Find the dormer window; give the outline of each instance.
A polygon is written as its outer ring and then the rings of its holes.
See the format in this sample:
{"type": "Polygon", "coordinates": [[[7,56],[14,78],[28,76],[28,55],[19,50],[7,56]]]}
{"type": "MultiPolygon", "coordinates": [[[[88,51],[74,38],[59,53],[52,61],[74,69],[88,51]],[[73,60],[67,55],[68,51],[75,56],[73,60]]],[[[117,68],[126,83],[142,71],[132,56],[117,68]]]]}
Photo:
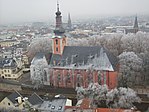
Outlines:
{"type": "Polygon", "coordinates": [[[48,107],[51,107],[51,104],[49,104],[48,107]]]}
{"type": "Polygon", "coordinates": [[[62,106],[60,106],[59,105],[58,110],[61,110],[62,108],[62,106]]]}
{"type": "Polygon", "coordinates": [[[52,105],[51,109],[55,109],[55,107],[56,106],[52,105]]]}

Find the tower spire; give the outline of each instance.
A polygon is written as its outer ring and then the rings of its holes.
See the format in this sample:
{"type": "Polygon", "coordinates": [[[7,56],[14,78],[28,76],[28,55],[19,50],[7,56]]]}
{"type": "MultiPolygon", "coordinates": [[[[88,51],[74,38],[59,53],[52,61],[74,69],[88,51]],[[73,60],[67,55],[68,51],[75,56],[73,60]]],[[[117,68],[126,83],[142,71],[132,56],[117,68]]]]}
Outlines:
{"type": "Polygon", "coordinates": [[[55,27],[54,33],[57,35],[62,35],[65,31],[63,27],[62,26],[62,18],[61,13],[59,7],[59,2],[57,0],[57,10],[55,14],[56,14],[56,29],[55,27]]]}
{"type": "Polygon", "coordinates": [[[67,45],[67,37],[63,34],[65,33],[65,29],[63,27],[62,22],[62,18],[61,13],[59,8],[59,4],[57,0],[57,6],[56,4],[57,7],[56,8],[57,10],[55,14],[56,14],[56,24],[54,32],[55,36],[53,37],[52,46],[53,50],[52,48],[53,52],[53,54],[55,54],[62,55],[64,47],[67,45]]]}
{"type": "Polygon", "coordinates": [[[138,24],[137,15],[136,15],[134,24],[134,28],[138,28],[138,24]]]}
{"type": "Polygon", "coordinates": [[[71,21],[70,13],[68,13],[68,27],[70,30],[72,26],[71,21]]]}
{"type": "Polygon", "coordinates": [[[137,17],[137,15],[136,15],[133,28],[134,28],[135,33],[137,33],[139,29],[137,17]]]}
{"type": "Polygon", "coordinates": [[[57,1],[57,12],[59,12],[59,4],[58,0],[57,1]]]}

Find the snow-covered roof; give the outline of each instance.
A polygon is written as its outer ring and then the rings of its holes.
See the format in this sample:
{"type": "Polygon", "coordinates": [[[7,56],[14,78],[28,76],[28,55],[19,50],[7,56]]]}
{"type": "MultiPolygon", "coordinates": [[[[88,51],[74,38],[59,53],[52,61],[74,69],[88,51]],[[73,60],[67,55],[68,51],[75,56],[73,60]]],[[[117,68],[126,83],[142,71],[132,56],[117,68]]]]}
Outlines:
{"type": "Polygon", "coordinates": [[[117,67],[118,60],[117,57],[113,56],[108,50],[102,47],[98,46],[89,47],[85,46],[65,46],[63,53],[61,57],[57,58],[54,56],[53,55],[50,63],[50,67],[52,65],[54,67],[58,66],[61,67],[68,68],[83,69],[90,68],[92,67],[93,69],[102,70],[115,71],[117,67]]]}
{"type": "Polygon", "coordinates": [[[7,68],[10,67],[8,68],[17,67],[17,65],[16,61],[12,58],[2,58],[4,59],[0,59],[0,68],[7,67],[7,68]]]}

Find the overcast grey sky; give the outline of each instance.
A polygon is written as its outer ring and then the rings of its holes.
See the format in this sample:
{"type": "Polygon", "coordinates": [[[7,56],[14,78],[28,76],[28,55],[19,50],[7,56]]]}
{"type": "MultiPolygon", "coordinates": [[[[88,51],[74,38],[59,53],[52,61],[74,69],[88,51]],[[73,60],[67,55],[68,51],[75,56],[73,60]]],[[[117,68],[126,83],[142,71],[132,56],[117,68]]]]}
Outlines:
{"type": "MultiPolygon", "coordinates": [[[[62,13],[63,18],[66,18],[69,11],[70,13],[72,18],[81,17],[85,17],[87,16],[95,18],[93,17],[96,16],[112,16],[130,15],[134,15],[136,14],[141,15],[139,14],[145,15],[149,14],[149,0],[59,0],[60,5],[60,9],[62,13]]],[[[0,0],[0,24],[5,23],[27,22],[34,21],[53,21],[55,18],[56,4],[57,0],[0,0]]]]}

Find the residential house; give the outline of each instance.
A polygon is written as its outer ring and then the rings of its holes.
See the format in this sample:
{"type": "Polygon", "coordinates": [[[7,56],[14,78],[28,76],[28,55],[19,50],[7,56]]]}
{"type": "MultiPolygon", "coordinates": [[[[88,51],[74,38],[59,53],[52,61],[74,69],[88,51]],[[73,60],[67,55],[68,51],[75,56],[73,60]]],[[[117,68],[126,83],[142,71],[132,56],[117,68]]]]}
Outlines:
{"type": "Polygon", "coordinates": [[[114,108],[101,108],[95,107],[91,108],[90,106],[91,102],[91,100],[87,98],[86,98],[79,100],[76,105],[77,106],[65,106],[65,112],[136,112],[130,109],[126,109],[114,108]]]}
{"type": "Polygon", "coordinates": [[[24,40],[20,41],[20,43],[12,46],[11,46],[14,50],[14,56],[17,57],[21,57],[23,53],[27,52],[27,47],[29,46],[29,42],[28,42],[24,40]]]}
{"type": "Polygon", "coordinates": [[[35,93],[34,92],[31,96],[27,97],[23,97],[19,92],[15,91],[15,92],[4,98],[0,103],[0,109],[10,110],[8,109],[15,110],[25,110],[29,108],[33,108],[38,105],[41,105],[43,103],[43,99],[35,93]]]}
{"type": "Polygon", "coordinates": [[[18,66],[16,61],[12,58],[1,58],[0,61],[0,77],[10,79],[16,79],[20,77],[23,73],[21,68],[18,67],[20,66],[18,66]]]}
{"type": "Polygon", "coordinates": [[[13,45],[19,44],[19,41],[15,39],[6,39],[8,40],[4,40],[0,41],[0,47],[9,47],[13,45]]]}
{"type": "Polygon", "coordinates": [[[61,95],[56,95],[55,97],[50,100],[52,101],[45,101],[39,106],[36,108],[42,112],[65,112],[65,106],[72,106],[72,101],[66,98],[65,96],[61,95]]]}
{"type": "Polygon", "coordinates": [[[4,47],[1,49],[2,53],[1,56],[2,54],[2,58],[13,58],[14,56],[14,49],[11,47],[4,47]]]}
{"type": "Polygon", "coordinates": [[[23,53],[22,56],[22,62],[26,71],[27,70],[31,67],[30,66],[29,59],[26,53],[23,53]]]}
{"type": "Polygon", "coordinates": [[[43,103],[44,101],[40,96],[35,93],[33,93],[30,97],[29,95],[27,102],[28,100],[29,105],[34,106],[38,105],[43,103]]]}
{"type": "Polygon", "coordinates": [[[0,109],[5,109],[7,110],[12,109],[10,110],[15,109],[23,109],[22,100],[21,99],[23,98],[21,94],[16,91],[15,92],[4,98],[0,103],[0,109]],[[18,99],[18,103],[17,101],[18,99]]]}

